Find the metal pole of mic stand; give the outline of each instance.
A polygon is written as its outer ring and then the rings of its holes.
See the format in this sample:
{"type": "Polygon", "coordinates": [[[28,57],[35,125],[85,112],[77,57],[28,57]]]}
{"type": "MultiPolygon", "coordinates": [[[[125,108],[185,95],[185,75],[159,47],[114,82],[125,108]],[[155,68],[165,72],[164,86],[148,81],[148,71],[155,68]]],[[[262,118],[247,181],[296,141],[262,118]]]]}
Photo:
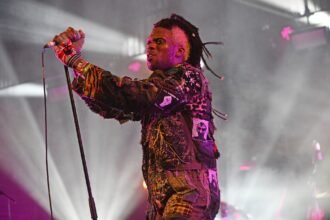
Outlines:
{"type": "Polygon", "coordinates": [[[11,212],[11,202],[15,202],[16,201],[5,193],[1,191],[0,190],[0,195],[2,195],[7,198],[7,202],[8,206],[7,205],[8,213],[8,219],[10,220],[12,219],[11,212]]]}
{"type": "Polygon", "coordinates": [[[76,130],[79,146],[82,161],[85,178],[86,183],[89,197],[89,205],[90,209],[91,217],[93,220],[97,220],[97,212],[90,184],[89,178],[86,161],[80,131],[78,120],[78,118],[75,105],[72,91],[71,86],[71,82],[69,74],[68,67],[64,66],[67,82],[71,104],[74,119],[76,130]]]}

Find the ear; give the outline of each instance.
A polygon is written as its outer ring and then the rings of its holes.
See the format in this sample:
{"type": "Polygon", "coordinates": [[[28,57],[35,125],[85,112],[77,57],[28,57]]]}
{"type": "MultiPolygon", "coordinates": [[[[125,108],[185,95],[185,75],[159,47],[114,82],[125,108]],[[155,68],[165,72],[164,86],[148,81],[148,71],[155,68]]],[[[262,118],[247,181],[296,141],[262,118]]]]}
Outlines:
{"type": "Polygon", "coordinates": [[[180,57],[182,57],[183,61],[185,58],[185,48],[181,47],[178,47],[176,52],[175,56],[179,58],[180,57]]]}

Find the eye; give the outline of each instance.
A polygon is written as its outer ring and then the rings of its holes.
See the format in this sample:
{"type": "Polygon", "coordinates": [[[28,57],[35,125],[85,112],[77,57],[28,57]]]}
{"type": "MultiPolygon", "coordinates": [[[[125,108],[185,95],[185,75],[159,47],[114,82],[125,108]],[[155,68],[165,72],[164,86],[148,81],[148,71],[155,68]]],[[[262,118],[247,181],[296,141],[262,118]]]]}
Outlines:
{"type": "Polygon", "coordinates": [[[165,43],[165,40],[161,38],[159,38],[155,40],[156,44],[159,45],[165,43]]]}

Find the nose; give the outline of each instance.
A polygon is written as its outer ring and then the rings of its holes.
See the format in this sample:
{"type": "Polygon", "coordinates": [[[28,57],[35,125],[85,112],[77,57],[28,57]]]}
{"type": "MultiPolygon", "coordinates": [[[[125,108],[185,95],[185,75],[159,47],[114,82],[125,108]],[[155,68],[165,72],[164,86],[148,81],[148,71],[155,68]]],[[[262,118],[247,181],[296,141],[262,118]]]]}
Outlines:
{"type": "Polygon", "coordinates": [[[147,45],[147,52],[155,49],[155,43],[153,42],[148,42],[147,45]]]}

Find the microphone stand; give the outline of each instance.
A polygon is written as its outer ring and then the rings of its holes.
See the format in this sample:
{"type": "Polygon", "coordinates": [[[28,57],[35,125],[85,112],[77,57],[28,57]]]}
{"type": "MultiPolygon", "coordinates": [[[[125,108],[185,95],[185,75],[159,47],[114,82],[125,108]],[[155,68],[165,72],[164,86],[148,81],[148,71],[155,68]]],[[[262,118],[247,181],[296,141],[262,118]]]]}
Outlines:
{"type": "Polygon", "coordinates": [[[72,91],[71,86],[71,82],[69,74],[68,67],[64,66],[67,82],[68,89],[69,93],[72,110],[75,124],[76,130],[79,146],[82,162],[84,173],[87,189],[89,197],[89,205],[90,209],[91,217],[93,220],[97,220],[97,212],[90,184],[85,155],[82,142],[78,120],[78,118],[75,105],[72,91]]]}
{"type": "Polygon", "coordinates": [[[312,173],[312,177],[311,184],[313,196],[313,202],[311,212],[311,219],[320,220],[322,220],[322,211],[320,207],[319,203],[316,197],[317,191],[317,189],[315,177],[317,171],[317,167],[315,163],[314,166],[312,173]],[[315,213],[315,215],[317,216],[313,217],[315,213]]]}
{"type": "Polygon", "coordinates": [[[16,201],[4,192],[0,191],[0,195],[2,195],[7,198],[8,202],[8,219],[10,220],[12,219],[11,212],[11,202],[15,202],[16,201]]]}
{"type": "Polygon", "coordinates": [[[318,163],[323,159],[321,153],[320,155],[319,149],[316,149],[316,151],[312,161],[313,165],[313,169],[311,174],[310,177],[310,181],[309,183],[311,187],[313,201],[312,202],[312,206],[308,217],[311,219],[320,220],[324,219],[323,218],[323,211],[320,207],[319,203],[316,197],[316,195],[318,191],[317,186],[316,175],[318,171],[318,163]]]}

